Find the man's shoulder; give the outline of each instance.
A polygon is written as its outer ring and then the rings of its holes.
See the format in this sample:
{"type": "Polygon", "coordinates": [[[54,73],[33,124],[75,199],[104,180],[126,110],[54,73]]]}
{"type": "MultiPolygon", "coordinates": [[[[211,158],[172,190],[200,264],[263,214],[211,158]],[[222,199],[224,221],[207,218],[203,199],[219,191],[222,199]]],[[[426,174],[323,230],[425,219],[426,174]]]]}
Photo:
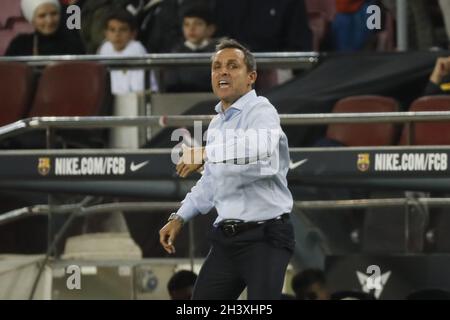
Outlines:
{"type": "Polygon", "coordinates": [[[136,40],[132,40],[128,43],[127,47],[127,51],[130,51],[130,53],[135,54],[146,54],[147,52],[145,48],[141,42],[136,40]]]}
{"type": "Polygon", "coordinates": [[[104,41],[99,48],[97,54],[102,55],[110,55],[114,54],[114,52],[113,48],[112,43],[108,41],[104,41]]]}
{"type": "Polygon", "coordinates": [[[268,112],[273,113],[273,112],[277,113],[276,109],[273,105],[266,97],[262,96],[257,96],[256,98],[252,100],[249,104],[248,112],[268,112]]]}
{"type": "Polygon", "coordinates": [[[209,128],[211,128],[215,126],[220,119],[220,115],[218,114],[216,114],[216,116],[215,114],[209,124],[209,128]]]}
{"type": "Polygon", "coordinates": [[[262,96],[257,96],[252,103],[255,105],[258,104],[263,104],[267,105],[272,106],[271,102],[266,97],[262,96]]]}

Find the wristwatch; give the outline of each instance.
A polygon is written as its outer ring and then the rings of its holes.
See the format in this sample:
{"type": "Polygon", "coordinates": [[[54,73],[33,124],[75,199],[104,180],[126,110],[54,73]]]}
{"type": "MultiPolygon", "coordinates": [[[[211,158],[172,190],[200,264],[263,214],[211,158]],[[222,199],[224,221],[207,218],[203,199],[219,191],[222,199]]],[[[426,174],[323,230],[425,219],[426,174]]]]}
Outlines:
{"type": "Polygon", "coordinates": [[[182,223],[180,224],[183,225],[184,225],[185,221],[184,220],[181,216],[176,213],[173,213],[169,216],[168,221],[177,220],[182,223]]]}

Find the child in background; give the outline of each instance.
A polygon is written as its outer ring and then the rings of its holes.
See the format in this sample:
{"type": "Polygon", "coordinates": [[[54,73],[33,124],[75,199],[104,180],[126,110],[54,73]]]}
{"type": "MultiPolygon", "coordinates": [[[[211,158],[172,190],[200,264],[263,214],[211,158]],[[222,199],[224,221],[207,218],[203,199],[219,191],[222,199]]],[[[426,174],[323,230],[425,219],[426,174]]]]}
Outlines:
{"type": "MultiPolygon", "coordinates": [[[[172,52],[177,53],[201,53],[214,52],[217,41],[213,40],[212,37],[215,32],[216,27],[212,20],[212,14],[207,7],[199,5],[191,5],[184,10],[182,24],[182,28],[184,39],[173,48],[172,52]]],[[[164,82],[166,91],[171,92],[211,92],[210,67],[183,67],[181,68],[173,68],[167,69],[164,73],[164,82]]]]}
{"type": "MultiPolygon", "coordinates": [[[[99,49],[98,54],[105,56],[135,56],[147,54],[145,47],[140,42],[135,40],[136,34],[136,23],[134,17],[126,11],[118,11],[111,14],[105,21],[105,41],[99,49]]],[[[118,95],[126,94],[132,92],[141,92],[145,90],[145,74],[144,70],[115,70],[111,72],[111,90],[113,94],[118,95]]],[[[152,73],[151,82],[151,86],[152,90],[157,91],[156,83],[152,73]]]]}

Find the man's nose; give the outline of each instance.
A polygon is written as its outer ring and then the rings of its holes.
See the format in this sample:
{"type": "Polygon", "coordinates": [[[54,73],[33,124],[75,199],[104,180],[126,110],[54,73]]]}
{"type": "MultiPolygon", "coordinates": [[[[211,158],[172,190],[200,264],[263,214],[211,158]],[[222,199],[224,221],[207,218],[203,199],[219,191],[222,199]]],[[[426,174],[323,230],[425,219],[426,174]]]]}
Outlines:
{"type": "Polygon", "coordinates": [[[220,74],[221,76],[226,75],[230,74],[229,73],[228,69],[226,67],[222,67],[220,70],[220,74]]]}

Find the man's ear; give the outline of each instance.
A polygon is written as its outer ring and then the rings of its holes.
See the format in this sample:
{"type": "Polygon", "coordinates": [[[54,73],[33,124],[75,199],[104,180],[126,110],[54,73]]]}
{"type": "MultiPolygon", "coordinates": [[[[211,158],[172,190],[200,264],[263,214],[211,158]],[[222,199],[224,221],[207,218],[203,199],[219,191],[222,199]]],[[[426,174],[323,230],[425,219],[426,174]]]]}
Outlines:
{"type": "Polygon", "coordinates": [[[250,82],[250,85],[253,86],[256,81],[257,77],[257,73],[256,71],[252,71],[248,73],[248,78],[250,82]]]}

